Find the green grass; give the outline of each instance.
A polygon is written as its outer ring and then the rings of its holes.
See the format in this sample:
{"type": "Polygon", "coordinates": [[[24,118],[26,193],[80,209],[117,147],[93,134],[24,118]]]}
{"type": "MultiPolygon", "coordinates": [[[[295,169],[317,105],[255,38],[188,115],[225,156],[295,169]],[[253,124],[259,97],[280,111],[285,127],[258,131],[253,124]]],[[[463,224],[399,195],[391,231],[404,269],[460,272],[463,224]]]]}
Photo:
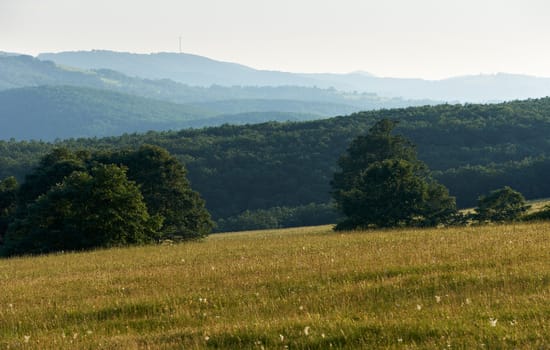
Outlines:
{"type": "Polygon", "coordinates": [[[320,227],[213,235],[204,241],[170,246],[155,246],[0,260],[0,349],[193,349],[197,348],[268,349],[386,348],[391,349],[549,349],[550,342],[550,223],[532,223],[516,225],[416,230],[412,229],[335,234],[328,226],[320,227]]]}

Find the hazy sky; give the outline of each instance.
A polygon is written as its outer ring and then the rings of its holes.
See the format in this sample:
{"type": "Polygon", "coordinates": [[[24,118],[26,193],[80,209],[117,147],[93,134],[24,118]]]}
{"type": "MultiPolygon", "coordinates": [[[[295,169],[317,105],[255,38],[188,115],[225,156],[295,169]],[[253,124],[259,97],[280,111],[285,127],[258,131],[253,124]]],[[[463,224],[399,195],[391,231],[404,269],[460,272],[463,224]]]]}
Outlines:
{"type": "Polygon", "coordinates": [[[179,52],[178,36],[182,36],[182,51],[249,65],[255,68],[302,72],[345,72],[363,70],[382,76],[417,77],[432,79],[458,75],[501,72],[520,73],[550,77],[550,1],[544,0],[198,0],[0,0],[0,50],[32,54],[57,51],[102,49],[146,53],[164,51],[179,52]]]}

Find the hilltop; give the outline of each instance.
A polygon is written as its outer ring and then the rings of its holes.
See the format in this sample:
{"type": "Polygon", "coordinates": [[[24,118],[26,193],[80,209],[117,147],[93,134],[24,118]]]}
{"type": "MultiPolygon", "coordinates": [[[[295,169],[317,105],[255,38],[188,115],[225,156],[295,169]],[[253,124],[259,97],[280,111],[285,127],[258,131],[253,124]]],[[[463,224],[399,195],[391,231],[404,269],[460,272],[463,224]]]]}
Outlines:
{"type": "Polygon", "coordinates": [[[282,86],[286,85],[327,88],[333,88],[343,91],[354,91],[374,93],[384,97],[400,97],[404,99],[424,99],[452,102],[485,102],[544,97],[550,95],[550,78],[543,78],[524,75],[500,73],[463,76],[439,80],[410,79],[378,77],[360,72],[345,74],[307,74],[260,70],[234,63],[219,61],[201,56],[183,53],[163,53],[139,54],[101,50],[39,54],[38,58],[53,61],[61,65],[90,69],[108,68],[128,75],[152,79],[169,79],[182,83],[199,86],[221,85],[226,86],[282,86]]]}

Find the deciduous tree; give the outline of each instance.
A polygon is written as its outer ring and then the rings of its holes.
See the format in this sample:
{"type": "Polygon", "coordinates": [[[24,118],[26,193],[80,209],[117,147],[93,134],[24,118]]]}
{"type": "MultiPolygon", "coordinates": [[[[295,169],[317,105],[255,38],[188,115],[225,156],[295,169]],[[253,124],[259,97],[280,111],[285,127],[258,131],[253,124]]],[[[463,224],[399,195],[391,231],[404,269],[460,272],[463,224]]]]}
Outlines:
{"type": "Polygon", "coordinates": [[[450,197],[446,188],[434,181],[430,176],[427,166],[417,159],[414,146],[403,137],[391,135],[396,123],[390,120],[381,120],[372,127],[367,135],[358,137],[352,142],[347,151],[339,160],[341,171],[335,174],[332,182],[333,196],[341,212],[345,215],[346,219],[337,225],[336,229],[349,229],[375,227],[387,227],[417,225],[435,225],[446,222],[456,211],[454,198],[450,197]]]}

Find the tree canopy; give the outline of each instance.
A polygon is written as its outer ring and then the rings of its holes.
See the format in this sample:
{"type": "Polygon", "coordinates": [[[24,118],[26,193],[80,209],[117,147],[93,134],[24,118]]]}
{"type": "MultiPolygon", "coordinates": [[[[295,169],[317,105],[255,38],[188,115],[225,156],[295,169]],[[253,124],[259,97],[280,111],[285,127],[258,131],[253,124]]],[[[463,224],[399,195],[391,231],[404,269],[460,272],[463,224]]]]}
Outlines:
{"type": "Polygon", "coordinates": [[[494,222],[499,222],[514,221],[519,219],[526,212],[529,207],[526,203],[525,199],[521,193],[514,190],[508,186],[503,187],[503,188],[492,191],[488,195],[480,196],[478,200],[478,206],[476,209],[476,219],[481,223],[489,221],[494,222]]]}
{"type": "Polygon", "coordinates": [[[45,252],[149,243],[167,238],[176,239],[190,239],[205,237],[213,226],[200,195],[191,189],[183,166],[165,150],[155,146],[145,145],[136,150],[97,153],[81,152],[74,153],[66,149],[56,149],[42,158],[37,168],[27,176],[25,181],[17,190],[11,179],[0,182],[0,199],[7,198],[8,194],[14,192],[15,200],[2,202],[2,213],[9,213],[0,217],[8,224],[3,247],[3,255],[46,253],[45,252]],[[9,205],[17,209],[4,210],[9,205]]]}
{"type": "Polygon", "coordinates": [[[335,173],[332,183],[334,199],[338,208],[347,218],[335,227],[340,230],[345,229],[418,225],[433,225],[446,222],[456,210],[454,198],[449,196],[448,191],[430,177],[428,169],[425,164],[418,160],[413,145],[401,136],[395,136],[391,134],[397,122],[389,120],[381,120],[372,127],[367,135],[358,137],[352,142],[347,151],[339,160],[340,171],[335,173]]]}

